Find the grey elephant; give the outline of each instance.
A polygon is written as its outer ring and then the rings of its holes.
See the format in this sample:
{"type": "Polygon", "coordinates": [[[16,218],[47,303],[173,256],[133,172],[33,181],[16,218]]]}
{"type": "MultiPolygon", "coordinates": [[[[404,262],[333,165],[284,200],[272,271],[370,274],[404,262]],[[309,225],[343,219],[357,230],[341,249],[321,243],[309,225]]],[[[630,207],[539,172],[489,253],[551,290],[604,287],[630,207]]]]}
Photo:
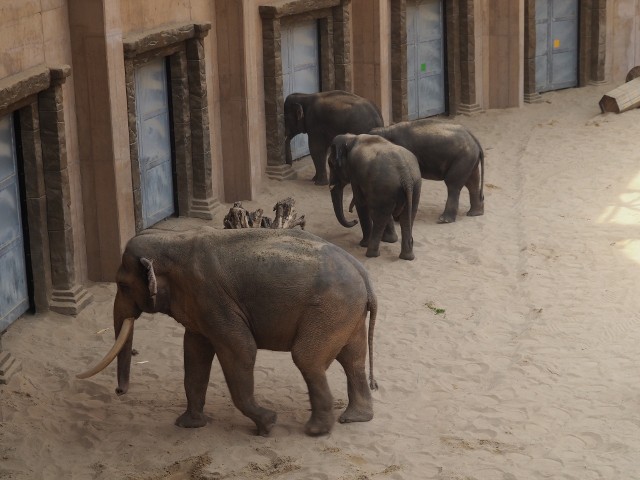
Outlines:
{"type": "Polygon", "coordinates": [[[290,352],[308,387],[312,414],[304,429],[309,436],[328,433],[334,424],[333,403],[325,372],[335,358],[346,372],[349,404],[338,420],[342,423],[368,421],[373,417],[371,390],[377,388],[373,375],[372,341],[378,303],[367,272],[355,258],[340,248],[305,231],[260,229],[222,230],[204,228],[188,232],[147,231],[128,241],[117,275],[117,290],[113,311],[116,344],[102,361],[78,378],[86,378],[100,372],[117,356],[118,395],[126,394],[129,384],[134,320],[143,312],[168,314],[184,326],[184,384],[187,400],[187,410],[177,418],[176,425],[183,427],[202,427],[206,422],[203,410],[213,357],[217,354],[235,407],[256,423],[258,434],[267,435],[276,421],[276,413],[257,404],[254,395],[254,366],[257,348],[290,352]],[[370,373],[368,385],[365,371],[367,346],[369,350],[370,373]],[[366,323],[367,312],[371,312],[368,333],[366,323]]]}
{"type": "Polygon", "coordinates": [[[406,148],[416,155],[419,163],[422,179],[445,181],[448,193],[445,209],[438,219],[439,223],[451,223],[456,221],[460,192],[464,185],[468,188],[470,200],[470,208],[467,215],[472,216],[484,215],[484,152],[478,140],[464,126],[431,119],[422,119],[414,121],[402,122],[384,128],[375,128],[371,132],[406,148]]]}
{"type": "Polygon", "coordinates": [[[360,245],[367,247],[366,257],[379,257],[379,246],[381,240],[393,242],[397,239],[393,224],[394,218],[399,218],[401,229],[401,259],[414,260],[412,230],[419,203],[422,179],[416,157],[406,149],[396,145],[379,136],[364,134],[359,135],[346,134],[336,136],[332,143],[329,158],[331,196],[335,214],[341,225],[349,228],[354,226],[358,221],[347,221],[344,216],[343,203],[343,190],[350,182],[353,193],[353,203],[356,208],[363,235],[360,245]]]}
{"type": "Polygon", "coordinates": [[[295,136],[301,133],[308,134],[309,149],[315,168],[315,175],[313,179],[316,185],[324,185],[328,183],[326,164],[327,153],[333,138],[337,135],[347,133],[368,133],[372,128],[379,127],[384,125],[380,112],[372,102],[355,94],[339,90],[311,94],[293,93],[287,96],[284,106],[285,128],[285,146],[286,160],[288,164],[292,163],[290,142],[295,136]]]}

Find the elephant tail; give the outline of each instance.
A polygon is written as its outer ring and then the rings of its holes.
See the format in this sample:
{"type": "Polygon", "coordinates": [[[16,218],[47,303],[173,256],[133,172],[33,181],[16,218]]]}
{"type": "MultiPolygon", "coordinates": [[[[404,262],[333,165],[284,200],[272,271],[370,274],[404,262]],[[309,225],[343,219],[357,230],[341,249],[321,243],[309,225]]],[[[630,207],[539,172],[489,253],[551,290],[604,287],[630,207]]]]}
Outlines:
{"type": "Polygon", "coordinates": [[[479,150],[479,161],[481,169],[481,178],[480,193],[480,197],[481,201],[484,201],[484,176],[485,170],[484,155],[484,151],[478,139],[470,132],[469,133],[475,141],[478,146],[479,150]]]}
{"type": "Polygon", "coordinates": [[[369,366],[370,370],[369,377],[369,385],[371,390],[378,390],[378,385],[373,374],[373,340],[374,330],[377,314],[377,298],[371,287],[370,283],[366,277],[368,297],[368,302],[367,306],[369,313],[368,343],[369,357],[369,366]]]}

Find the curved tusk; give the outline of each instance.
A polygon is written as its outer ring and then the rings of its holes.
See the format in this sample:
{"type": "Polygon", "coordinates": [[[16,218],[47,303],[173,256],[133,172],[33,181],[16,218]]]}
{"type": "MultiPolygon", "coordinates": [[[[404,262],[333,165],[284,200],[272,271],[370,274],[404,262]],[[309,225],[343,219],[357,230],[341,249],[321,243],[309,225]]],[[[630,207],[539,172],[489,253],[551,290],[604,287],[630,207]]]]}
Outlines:
{"type": "Polygon", "coordinates": [[[101,371],[109,365],[114,360],[129,338],[133,329],[134,321],[135,319],[131,317],[124,320],[120,333],[113,346],[103,359],[91,369],[83,373],[76,375],[76,378],[83,379],[93,376],[101,371]]]}

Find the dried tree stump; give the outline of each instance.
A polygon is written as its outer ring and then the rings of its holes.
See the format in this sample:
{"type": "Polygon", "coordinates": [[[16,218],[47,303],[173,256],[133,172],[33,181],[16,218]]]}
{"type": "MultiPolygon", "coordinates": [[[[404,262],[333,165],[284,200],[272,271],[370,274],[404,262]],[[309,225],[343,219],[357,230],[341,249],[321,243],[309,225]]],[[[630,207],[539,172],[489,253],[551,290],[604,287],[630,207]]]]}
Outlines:
{"type": "Polygon", "coordinates": [[[640,106],[640,77],[637,77],[609,92],[603,96],[599,103],[602,113],[609,112],[620,113],[640,106]]]}
{"type": "Polygon", "coordinates": [[[262,209],[258,209],[254,212],[250,212],[242,207],[242,202],[235,202],[223,220],[224,229],[254,228],[289,229],[299,225],[303,230],[306,224],[305,216],[303,215],[298,218],[294,208],[295,201],[290,197],[276,203],[273,209],[276,213],[275,219],[264,216],[262,209]]]}

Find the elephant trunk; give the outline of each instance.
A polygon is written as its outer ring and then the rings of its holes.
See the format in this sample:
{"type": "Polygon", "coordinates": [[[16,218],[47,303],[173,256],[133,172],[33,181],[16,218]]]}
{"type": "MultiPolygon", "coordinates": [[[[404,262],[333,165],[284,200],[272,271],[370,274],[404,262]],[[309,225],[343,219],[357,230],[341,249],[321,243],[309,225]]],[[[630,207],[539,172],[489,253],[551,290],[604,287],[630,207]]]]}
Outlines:
{"type": "Polygon", "coordinates": [[[340,224],[345,227],[350,228],[356,225],[358,222],[357,220],[347,221],[344,215],[343,204],[343,194],[344,186],[337,185],[333,185],[331,189],[331,196],[336,217],[340,224]]]}
{"type": "Polygon", "coordinates": [[[125,364],[120,362],[120,357],[126,361],[128,350],[128,365],[126,369],[126,375],[122,377],[125,382],[125,390],[121,393],[125,393],[128,387],[129,369],[131,357],[131,351],[133,332],[134,318],[128,317],[114,323],[116,334],[116,340],[110,351],[106,354],[104,358],[93,367],[85,372],[77,375],[77,378],[84,379],[93,376],[103,370],[118,356],[118,371],[119,385],[118,389],[121,389],[122,384],[120,380],[120,366],[125,364]]]}
{"type": "Polygon", "coordinates": [[[133,321],[131,321],[130,328],[127,324],[129,319],[122,320],[122,318],[114,317],[114,329],[116,337],[119,341],[121,334],[125,338],[117,355],[117,377],[118,385],[116,389],[116,395],[122,395],[128,391],[129,385],[131,360],[132,354],[133,330],[133,321]]]}

